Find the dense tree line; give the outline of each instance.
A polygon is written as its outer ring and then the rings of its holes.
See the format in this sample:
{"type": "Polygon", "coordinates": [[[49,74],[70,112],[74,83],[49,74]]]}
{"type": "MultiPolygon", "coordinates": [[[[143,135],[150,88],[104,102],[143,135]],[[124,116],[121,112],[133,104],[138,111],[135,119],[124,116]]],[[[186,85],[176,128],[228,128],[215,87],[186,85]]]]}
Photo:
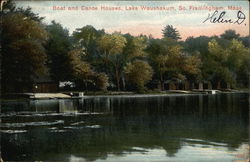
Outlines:
{"type": "Polygon", "coordinates": [[[194,83],[203,81],[210,82],[215,86],[224,83],[230,84],[232,88],[239,87],[247,87],[249,75],[249,55],[250,36],[242,37],[233,30],[227,30],[219,36],[211,36],[189,37],[184,41],[180,41],[181,37],[177,29],[168,24],[162,31],[163,37],[159,40],[146,35],[133,36],[128,33],[124,34],[117,32],[111,33],[107,33],[103,30],[98,30],[89,25],[76,29],[71,36],[67,29],[60,24],[54,21],[49,24],[43,24],[43,18],[36,14],[30,9],[16,8],[14,4],[10,2],[5,6],[5,12],[1,13],[3,20],[1,26],[2,36],[1,34],[2,76],[1,84],[4,92],[19,92],[25,89],[30,89],[36,79],[44,75],[49,76],[56,82],[65,81],[69,81],[74,82],[76,86],[75,90],[131,90],[141,91],[158,88],[165,90],[164,84],[168,81],[175,81],[182,82],[187,81],[194,83]]]}

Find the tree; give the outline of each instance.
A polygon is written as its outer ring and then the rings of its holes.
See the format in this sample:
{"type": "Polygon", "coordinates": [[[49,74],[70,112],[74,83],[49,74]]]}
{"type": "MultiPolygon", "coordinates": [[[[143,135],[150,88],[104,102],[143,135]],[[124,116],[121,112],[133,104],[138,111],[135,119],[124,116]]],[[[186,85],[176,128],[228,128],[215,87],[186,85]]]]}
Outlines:
{"type": "Polygon", "coordinates": [[[51,24],[46,26],[46,29],[49,34],[49,38],[46,44],[45,43],[46,52],[48,56],[48,59],[47,64],[50,70],[50,71],[52,78],[56,81],[65,81],[70,80],[71,75],[69,69],[70,69],[69,60],[69,54],[68,56],[69,51],[73,48],[72,42],[70,39],[69,35],[68,30],[63,28],[61,24],[57,23],[54,21],[52,21],[51,24]]]}
{"type": "Polygon", "coordinates": [[[237,31],[230,29],[228,30],[226,30],[223,34],[219,35],[221,36],[221,38],[229,40],[236,39],[238,39],[240,35],[235,32],[237,31]]]}
{"type": "Polygon", "coordinates": [[[243,60],[247,59],[247,52],[248,52],[247,48],[245,48],[241,41],[239,41],[235,39],[234,38],[231,42],[230,46],[226,49],[227,54],[228,52],[228,56],[227,60],[228,66],[230,70],[236,72],[242,64],[243,60]]]}
{"type": "Polygon", "coordinates": [[[81,49],[77,48],[74,49],[70,51],[69,52],[69,59],[70,69],[73,76],[72,75],[72,80],[77,84],[78,88],[82,88],[86,90],[88,90],[89,87],[92,87],[92,89],[104,90],[104,92],[107,88],[108,84],[108,78],[106,74],[102,73],[98,73],[92,70],[92,69],[89,63],[86,62],[81,59],[81,53],[82,53],[81,49]]]}
{"type": "Polygon", "coordinates": [[[212,39],[208,44],[208,48],[210,55],[206,63],[205,71],[208,75],[207,76],[211,82],[215,85],[216,83],[217,88],[220,88],[221,83],[229,83],[233,84],[233,78],[232,74],[227,66],[228,56],[228,52],[221,47],[215,39],[212,39]]]}
{"type": "Polygon", "coordinates": [[[225,65],[225,64],[227,60],[228,54],[219,44],[214,38],[213,40],[211,40],[208,44],[208,50],[210,54],[210,56],[213,60],[221,63],[225,65]]]}
{"type": "Polygon", "coordinates": [[[149,64],[147,62],[139,60],[135,60],[134,62],[128,64],[125,69],[125,73],[127,77],[128,80],[138,88],[136,89],[140,92],[143,92],[145,90],[144,86],[147,82],[151,80],[153,74],[153,70],[149,64]]]}
{"type": "Polygon", "coordinates": [[[250,55],[249,50],[248,48],[248,53],[246,57],[247,58],[243,60],[242,64],[239,68],[237,72],[237,86],[243,88],[243,87],[245,88],[249,86],[249,80],[250,74],[249,76],[250,66],[249,62],[250,58],[250,55]]]}
{"type": "Polygon", "coordinates": [[[44,18],[45,17],[40,17],[39,14],[32,12],[32,9],[30,7],[24,8],[20,7],[22,8],[17,8],[15,12],[16,13],[20,13],[26,16],[35,21],[42,23],[42,21],[44,18]]]}
{"type": "Polygon", "coordinates": [[[104,30],[97,30],[92,26],[90,24],[79,29],[75,29],[77,30],[73,32],[73,37],[78,44],[83,48],[84,52],[84,56],[81,56],[86,60],[92,63],[97,64],[95,63],[98,57],[99,53],[98,49],[96,48],[97,46],[97,41],[101,36],[105,34],[104,30]]]}
{"type": "Polygon", "coordinates": [[[247,62],[248,62],[249,58],[249,49],[248,49],[243,45],[241,41],[235,39],[229,40],[227,47],[224,47],[224,48],[220,45],[218,41],[222,41],[224,41],[220,39],[217,41],[218,40],[212,39],[208,44],[209,57],[208,57],[206,61],[203,62],[204,66],[203,70],[204,78],[208,78],[208,80],[211,80],[215,85],[216,83],[218,88],[219,88],[221,83],[229,83],[233,88],[237,82],[238,81],[240,81],[240,84],[245,84],[246,86],[246,82],[244,82],[249,75],[247,71],[249,71],[249,66],[247,62]]]}
{"type": "MultiPolygon", "coordinates": [[[[123,48],[125,47],[126,43],[126,39],[119,33],[114,33],[112,34],[106,34],[101,37],[98,42],[98,45],[102,53],[102,55],[103,61],[105,65],[106,71],[108,73],[108,65],[112,64],[111,65],[111,67],[115,74],[115,77],[117,89],[119,92],[120,88],[120,84],[121,72],[123,67],[122,64],[124,56],[123,53],[123,48]]],[[[112,72],[110,72],[112,76],[112,72]]]]}
{"type": "Polygon", "coordinates": [[[250,36],[249,35],[247,36],[238,38],[240,39],[238,40],[242,41],[242,43],[243,43],[245,47],[250,48],[250,36]]]}
{"type": "Polygon", "coordinates": [[[106,91],[107,90],[108,82],[108,78],[106,74],[104,73],[96,73],[95,76],[96,78],[95,83],[98,90],[106,91]]]}
{"type": "Polygon", "coordinates": [[[155,39],[150,41],[148,48],[147,46],[147,51],[149,55],[149,59],[153,68],[155,69],[155,73],[161,84],[161,89],[164,90],[164,81],[167,79],[178,79],[183,80],[186,78],[183,74],[184,57],[182,54],[182,47],[175,41],[171,39],[167,38],[163,39],[155,39]]]}
{"type": "Polygon", "coordinates": [[[16,92],[18,91],[29,90],[32,88],[32,84],[37,77],[46,71],[46,65],[45,67],[46,57],[45,51],[43,45],[47,39],[47,33],[44,29],[39,22],[35,21],[28,17],[20,13],[9,13],[3,17],[2,26],[2,37],[1,41],[2,49],[2,86],[5,92],[8,91],[16,92]]]}
{"type": "Polygon", "coordinates": [[[88,83],[90,83],[93,81],[90,78],[90,77],[93,72],[91,69],[89,64],[85,62],[82,61],[80,57],[81,50],[80,50],[76,48],[68,52],[69,57],[69,63],[71,68],[70,68],[72,75],[72,80],[75,81],[78,86],[84,85],[86,90],[87,88],[88,90],[88,83]]]}
{"type": "Polygon", "coordinates": [[[185,40],[184,45],[184,50],[189,53],[194,53],[198,54],[201,58],[202,60],[207,58],[209,52],[208,51],[208,42],[212,40],[213,38],[214,37],[200,36],[198,37],[189,37],[185,40]]]}
{"type": "Polygon", "coordinates": [[[166,38],[170,38],[177,41],[177,40],[181,39],[180,35],[176,28],[175,29],[172,25],[168,25],[162,30],[163,34],[163,37],[166,38]]]}
{"type": "MultiPolygon", "coordinates": [[[[137,59],[146,59],[146,55],[145,48],[147,47],[147,43],[148,39],[146,36],[141,35],[136,37],[129,34],[125,34],[124,36],[126,39],[126,45],[123,50],[123,56],[122,65],[124,68],[127,64],[132,62],[137,59]]],[[[122,71],[122,73],[121,77],[123,82],[122,83],[124,91],[126,88],[126,81],[124,71],[122,71]]]]}
{"type": "Polygon", "coordinates": [[[225,49],[228,54],[227,62],[227,66],[231,72],[233,76],[235,81],[237,81],[241,84],[243,84],[247,85],[248,84],[244,83],[244,79],[242,81],[242,78],[246,78],[249,76],[249,70],[250,70],[249,66],[249,62],[250,54],[249,49],[245,47],[241,41],[234,39],[232,40],[231,41],[229,47],[225,49]]]}
{"type": "Polygon", "coordinates": [[[136,37],[129,35],[131,34],[127,34],[123,36],[126,38],[126,46],[124,48],[124,52],[122,52],[126,55],[126,59],[129,61],[134,60],[132,59],[142,58],[146,56],[146,54],[145,50],[147,46],[147,42],[148,40],[146,36],[136,36],[136,37]]]}
{"type": "Polygon", "coordinates": [[[40,23],[42,23],[42,21],[44,18],[45,17],[40,17],[39,14],[32,12],[32,11],[31,7],[24,8],[22,7],[16,7],[16,6],[13,0],[8,0],[6,1],[8,2],[4,3],[3,8],[4,11],[0,13],[4,15],[11,13],[20,14],[21,14],[25,16],[30,18],[30,19],[40,23]]]}
{"type": "Polygon", "coordinates": [[[197,80],[201,80],[201,67],[202,63],[200,58],[199,57],[194,55],[195,56],[186,56],[184,60],[184,64],[183,68],[184,74],[188,80],[193,82],[197,80]]]}

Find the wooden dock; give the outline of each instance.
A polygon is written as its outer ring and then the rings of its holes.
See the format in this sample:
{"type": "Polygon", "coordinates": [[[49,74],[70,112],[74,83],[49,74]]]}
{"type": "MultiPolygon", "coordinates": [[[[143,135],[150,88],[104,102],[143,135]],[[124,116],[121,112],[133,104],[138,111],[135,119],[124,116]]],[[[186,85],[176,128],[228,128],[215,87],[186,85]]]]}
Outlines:
{"type": "Polygon", "coordinates": [[[60,93],[31,93],[29,97],[29,98],[34,99],[58,99],[71,98],[71,96],[66,94],[60,93]]]}
{"type": "Polygon", "coordinates": [[[60,93],[9,93],[11,94],[6,94],[5,97],[10,98],[19,98],[34,99],[62,99],[71,98],[71,96],[66,94],[60,93]]]}

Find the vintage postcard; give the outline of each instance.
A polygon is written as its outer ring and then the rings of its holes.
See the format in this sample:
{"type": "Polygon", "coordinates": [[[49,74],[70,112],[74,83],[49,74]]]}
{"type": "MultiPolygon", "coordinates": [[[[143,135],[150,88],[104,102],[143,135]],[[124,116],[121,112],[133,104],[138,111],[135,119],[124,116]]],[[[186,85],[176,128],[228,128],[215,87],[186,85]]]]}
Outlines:
{"type": "Polygon", "coordinates": [[[0,24],[0,92],[1,144],[0,161],[82,161],[133,162],[147,161],[178,162],[248,162],[250,151],[249,95],[250,47],[249,22],[249,0],[227,1],[173,1],[167,0],[149,1],[145,0],[135,1],[46,0],[0,0],[1,19],[0,24]]]}

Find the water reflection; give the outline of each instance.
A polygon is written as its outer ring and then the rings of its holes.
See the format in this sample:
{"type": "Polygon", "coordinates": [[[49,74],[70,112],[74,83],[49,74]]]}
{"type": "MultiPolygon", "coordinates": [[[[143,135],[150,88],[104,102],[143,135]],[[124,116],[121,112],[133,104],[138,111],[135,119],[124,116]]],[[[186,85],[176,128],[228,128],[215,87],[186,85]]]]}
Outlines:
{"type": "Polygon", "coordinates": [[[223,161],[229,161],[247,158],[236,156],[243,146],[247,148],[246,144],[248,141],[248,125],[249,117],[248,100],[249,94],[236,94],[201,95],[151,96],[132,96],[114,97],[108,96],[90,97],[74,100],[43,100],[3,102],[1,118],[2,118],[1,130],[2,138],[1,143],[3,160],[65,160],[69,161],[73,160],[83,160],[133,161],[136,159],[143,161],[147,159],[158,161],[165,161],[170,160],[183,161],[198,160],[196,161],[208,160],[212,156],[214,160],[223,161]]]}

